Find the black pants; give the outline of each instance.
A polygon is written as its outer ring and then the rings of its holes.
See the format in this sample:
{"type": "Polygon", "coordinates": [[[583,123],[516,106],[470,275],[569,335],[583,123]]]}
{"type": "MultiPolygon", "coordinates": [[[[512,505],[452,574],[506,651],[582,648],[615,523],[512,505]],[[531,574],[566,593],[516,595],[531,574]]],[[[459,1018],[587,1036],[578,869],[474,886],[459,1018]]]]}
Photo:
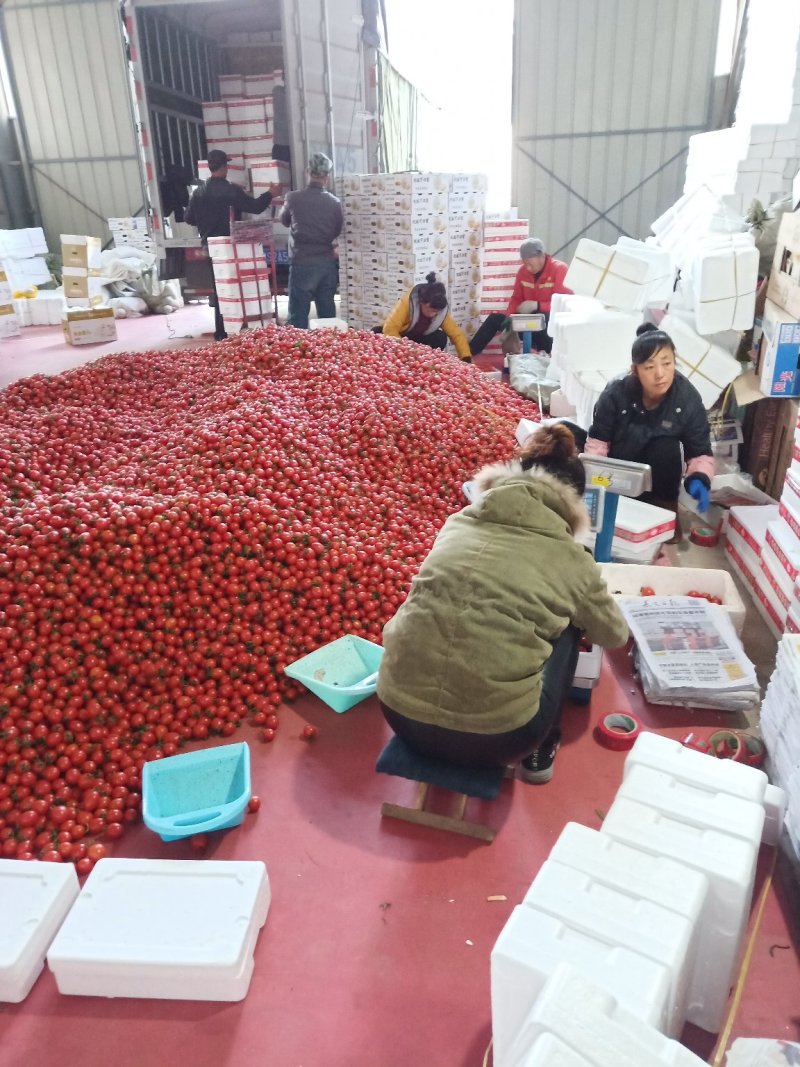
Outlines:
{"type": "MultiPolygon", "coordinates": [[[[507,317],[504,313],[490,313],[470,340],[470,351],[472,355],[480,354],[494,337],[500,332],[507,317]]],[[[531,332],[531,346],[533,351],[545,351],[549,353],[552,348],[552,339],[545,330],[531,332]]],[[[547,323],[547,317],[545,317],[545,326],[547,323]]]]}
{"type": "Polygon", "coordinates": [[[580,631],[571,625],[552,643],[553,650],[544,667],[539,706],[526,724],[514,730],[498,734],[481,734],[453,730],[415,721],[381,703],[385,719],[396,735],[423,754],[465,766],[505,766],[522,760],[559,730],[562,712],[573,682],[579,651],[580,631]]]}
{"type": "MultiPolygon", "coordinates": [[[[442,329],[438,329],[435,331],[422,337],[407,338],[417,343],[428,346],[434,349],[443,350],[446,348],[448,338],[442,329]]],[[[372,329],[372,333],[383,334],[383,326],[377,326],[372,329]]]]}

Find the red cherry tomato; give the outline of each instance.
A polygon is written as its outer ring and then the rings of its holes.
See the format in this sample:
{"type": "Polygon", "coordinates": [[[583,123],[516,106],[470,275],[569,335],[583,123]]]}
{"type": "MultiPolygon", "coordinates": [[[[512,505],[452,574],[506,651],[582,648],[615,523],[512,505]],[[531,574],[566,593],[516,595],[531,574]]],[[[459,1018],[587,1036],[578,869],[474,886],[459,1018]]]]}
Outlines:
{"type": "Polygon", "coordinates": [[[640,588],[640,595],[644,597],[656,596],[655,590],[650,586],[645,585],[640,588]]]}
{"type": "Polygon", "coordinates": [[[255,813],[259,811],[261,806],[261,800],[259,796],[254,795],[249,798],[248,804],[248,809],[247,809],[249,813],[255,813]]]}
{"type": "Polygon", "coordinates": [[[190,845],[193,850],[199,852],[203,851],[207,848],[208,842],[207,834],[201,833],[190,836],[190,845]]]}
{"type": "Polygon", "coordinates": [[[301,734],[301,739],[308,741],[314,740],[317,736],[318,732],[317,728],[309,724],[308,724],[303,727],[301,734]]]}
{"type": "Polygon", "coordinates": [[[268,727],[263,729],[261,733],[261,740],[265,742],[269,743],[273,741],[275,736],[275,729],[268,727]]]}

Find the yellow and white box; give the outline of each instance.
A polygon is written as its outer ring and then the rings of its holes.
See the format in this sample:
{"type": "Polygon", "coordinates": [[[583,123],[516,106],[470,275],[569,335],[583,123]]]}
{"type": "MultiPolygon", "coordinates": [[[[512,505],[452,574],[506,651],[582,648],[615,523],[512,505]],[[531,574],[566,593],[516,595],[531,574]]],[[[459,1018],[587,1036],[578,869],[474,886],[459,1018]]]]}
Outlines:
{"type": "Polygon", "coordinates": [[[75,267],[64,267],[62,280],[65,300],[69,306],[93,306],[102,302],[104,297],[102,280],[85,268],[75,267]]]}
{"type": "Polygon", "coordinates": [[[101,243],[100,238],[91,236],[61,234],[62,259],[64,268],[80,268],[91,271],[100,269],[101,243]]]}
{"type": "Polygon", "coordinates": [[[87,308],[66,310],[63,324],[65,338],[68,344],[76,345],[106,343],[117,340],[116,322],[112,308],[87,308]]]}

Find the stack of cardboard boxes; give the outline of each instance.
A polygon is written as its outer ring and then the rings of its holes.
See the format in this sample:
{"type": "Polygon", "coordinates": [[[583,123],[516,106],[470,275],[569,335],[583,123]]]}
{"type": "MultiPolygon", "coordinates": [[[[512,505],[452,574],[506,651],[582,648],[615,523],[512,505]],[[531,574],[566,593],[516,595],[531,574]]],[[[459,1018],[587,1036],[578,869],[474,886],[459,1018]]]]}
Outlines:
{"type": "Polygon", "coordinates": [[[101,243],[99,238],[85,235],[67,235],[61,234],[64,297],[66,305],[63,321],[65,339],[71,344],[106,343],[116,339],[116,324],[112,308],[100,306],[104,299],[103,280],[100,275],[101,257],[101,243]]]}
{"type": "Polygon", "coordinates": [[[155,254],[156,250],[155,242],[149,232],[148,221],[146,217],[120,217],[116,218],[109,218],[107,221],[115,247],[124,246],[135,248],[155,254]]]}
{"type": "Polygon", "coordinates": [[[340,243],[340,284],[342,317],[355,329],[369,329],[382,324],[400,297],[416,284],[424,282],[431,271],[447,286],[451,315],[466,332],[477,318],[486,178],[480,175],[405,172],[385,175],[347,175],[343,180],[344,231],[340,243]]]}

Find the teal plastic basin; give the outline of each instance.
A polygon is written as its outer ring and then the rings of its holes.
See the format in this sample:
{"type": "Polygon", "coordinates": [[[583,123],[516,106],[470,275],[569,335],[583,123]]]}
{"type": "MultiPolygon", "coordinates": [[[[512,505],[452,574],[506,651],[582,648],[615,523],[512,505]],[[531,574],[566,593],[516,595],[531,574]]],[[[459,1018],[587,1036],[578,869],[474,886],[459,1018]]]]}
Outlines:
{"type": "Polygon", "coordinates": [[[356,635],[347,635],[318,649],[285,667],[285,674],[300,682],[338,713],[345,712],[361,701],[374,694],[377,686],[377,674],[384,649],[380,646],[356,635]]]}
{"type": "Polygon", "coordinates": [[[251,795],[250,754],[248,744],[243,742],[180,754],[144,764],[142,776],[142,814],[145,825],[166,841],[174,841],[197,834],[232,827],[241,823],[251,795]]]}

